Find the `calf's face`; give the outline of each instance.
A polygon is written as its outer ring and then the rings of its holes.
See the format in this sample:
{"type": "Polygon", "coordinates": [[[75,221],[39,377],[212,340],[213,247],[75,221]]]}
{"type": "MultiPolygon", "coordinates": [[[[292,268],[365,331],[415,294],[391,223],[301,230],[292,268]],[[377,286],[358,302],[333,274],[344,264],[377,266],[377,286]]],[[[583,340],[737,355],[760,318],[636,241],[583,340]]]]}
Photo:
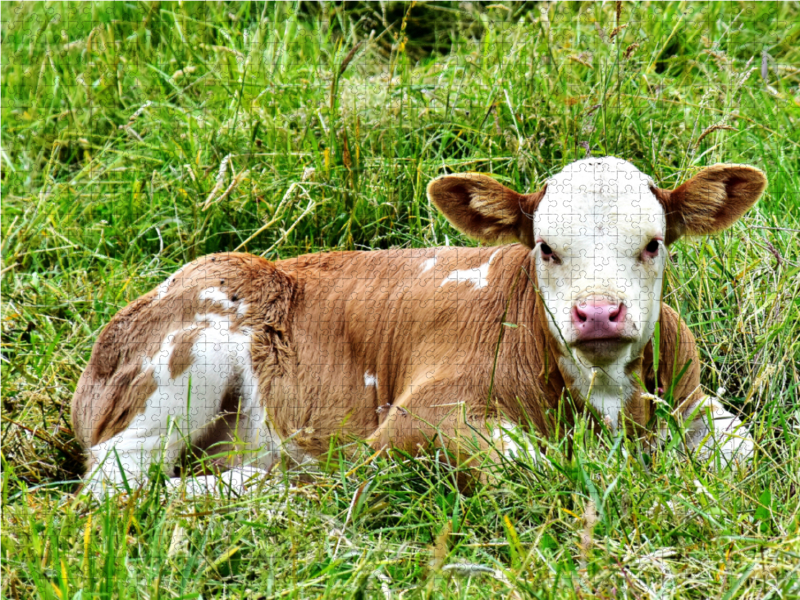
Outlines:
{"type": "Polygon", "coordinates": [[[554,336],[577,355],[582,363],[602,366],[617,362],[627,363],[640,354],[644,346],[651,337],[660,312],[660,298],[666,253],[664,244],[666,227],[665,211],[652,190],[654,182],[628,162],[612,158],[583,160],[573,163],[548,181],[546,190],[533,216],[534,249],[539,290],[549,316],[549,325],[554,336]]]}
{"type": "Polygon", "coordinates": [[[428,188],[429,198],[458,230],[486,242],[519,241],[531,248],[535,259],[538,291],[547,312],[549,329],[566,354],[574,358],[579,370],[588,373],[599,367],[608,374],[636,359],[652,336],[660,313],[661,290],[668,245],[684,234],[709,234],[727,228],[755,203],[767,183],[761,171],[745,165],[716,165],[707,168],[673,191],[658,189],[652,179],[627,161],[608,157],[579,160],[548,180],[543,189],[531,194],[520,194],[481,174],[448,175],[432,181],[428,188]]]}

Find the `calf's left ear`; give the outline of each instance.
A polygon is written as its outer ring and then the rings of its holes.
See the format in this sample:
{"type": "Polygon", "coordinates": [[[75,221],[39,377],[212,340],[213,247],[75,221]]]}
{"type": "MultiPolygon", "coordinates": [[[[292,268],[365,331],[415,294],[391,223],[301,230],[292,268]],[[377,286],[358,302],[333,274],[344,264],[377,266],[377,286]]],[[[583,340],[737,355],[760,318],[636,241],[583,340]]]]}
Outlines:
{"type": "Polygon", "coordinates": [[[530,247],[534,247],[532,216],[545,192],[545,188],[532,194],[521,194],[504,186],[489,176],[476,173],[462,173],[442,176],[430,182],[427,188],[427,197],[436,206],[456,229],[474,238],[489,243],[495,243],[507,241],[519,241],[530,247]]]}
{"type": "Polygon", "coordinates": [[[667,226],[665,243],[670,244],[684,235],[700,235],[716,233],[729,227],[743,215],[758,199],[767,185],[767,180],[763,172],[751,166],[731,164],[718,164],[706,168],[674,190],[653,189],[654,193],[665,209],[667,226]]]}

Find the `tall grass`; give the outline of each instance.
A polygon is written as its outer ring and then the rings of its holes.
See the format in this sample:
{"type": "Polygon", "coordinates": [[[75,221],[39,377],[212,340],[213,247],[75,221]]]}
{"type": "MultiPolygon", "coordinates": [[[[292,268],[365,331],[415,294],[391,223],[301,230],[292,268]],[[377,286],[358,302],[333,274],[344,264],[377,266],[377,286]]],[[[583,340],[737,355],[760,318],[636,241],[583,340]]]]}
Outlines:
{"type": "Polygon", "coordinates": [[[799,594],[800,522],[797,495],[800,484],[800,320],[798,234],[800,230],[800,11],[796,3],[495,4],[123,3],[3,3],[2,46],[2,595],[9,598],[390,597],[795,597],[799,594]],[[625,157],[668,188],[715,161],[753,164],[768,173],[769,187],[761,202],[732,230],[712,239],[684,240],[672,247],[665,297],[693,327],[704,363],[703,384],[747,417],[759,449],[751,467],[719,471],[676,452],[656,455],[649,465],[621,439],[600,439],[579,422],[571,453],[559,440],[544,440],[547,460],[504,462],[499,483],[463,497],[436,457],[389,461],[364,454],[327,460],[310,485],[282,486],[279,475],[257,494],[239,499],[165,497],[159,484],[97,505],[72,495],[82,466],[69,421],[69,399],[95,339],[114,313],[187,261],[210,252],[240,249],[278,259],[314,251],[474,243],[455,232],[424,198],[425,183],[443,171],[486,171],[518,190],[532,190],[564,165],[587,154],[625,157]]]}

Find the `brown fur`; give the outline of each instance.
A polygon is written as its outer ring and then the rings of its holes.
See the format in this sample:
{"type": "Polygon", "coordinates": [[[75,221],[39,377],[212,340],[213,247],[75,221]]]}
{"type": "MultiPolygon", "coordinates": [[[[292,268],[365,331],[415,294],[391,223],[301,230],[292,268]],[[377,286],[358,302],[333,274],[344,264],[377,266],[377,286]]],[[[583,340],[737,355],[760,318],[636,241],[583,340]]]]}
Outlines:
{"type": "Polygon", "coordinates": [[[727,164],[718,164],[706,168],[673,191],[653,188],[654,193],[664,207],[667,220],[667,230],[665,243],[670,244],[684,235],[704,235],[719,232],[729,227],[743,215],[757,200],[766,187],[767,181],[763,172],[751,166],[727,164]]]}
{"type": "MultiPolygon", "coordinates": [[[[564,404],[564,392],[570,385],[558,368],[559,349],[548,330],[542,305],[536,293],[534,261],[528,248],[519,244],[499,248],[459,248],[314,254],[273,264],[247,255],[218,255],[204,258],[182,270],[168,296],[156,301],[152,292],[119,313],[130,333],[115,350],[129,359],[108,377],[87,388],[112,334],[120,332],[116,317],[101,336],[75,395],[73,419],[78,432],[88,420],[97,424],[86,447],[107,439],[127,426],[154,390],[154,382],[139,372],[142,352],[156,353],[163,338],[178,325],[192,322],[197,307],[196,294],[216,281],[230,296],[233,289],[249,307],[244,319],[231,314],[233,327],[253,329],[252,358],[268,420],[282,437],[289,437],[312,456],[325,452],[332,436],[354,436],[371,440],[376,447],[392,444],[412,451],[443,431],[443,444],[459,446],[465,438],[485,446],[475,434],[487,420],[501,418],[553,432],[559,407],[569,425],[584,403],[576,393],[570,406],[564,404]],[[450,272],[480,267],[496,252],[486,287],[444,281],[450,272]],[[490,402],[489,388],[498,340],[500,344],[490,402]],[[423,263],[438,255],[436,267],[422,273],[423,263]],[[377,377],[377,386],[365,386],[365,372],[377,377]],[[186,302],[189,308],[172,301],[172,293],[186,302]],[[518,327],[502,327],[502,320],[518,327]],[[136,330],[152,336],[133,335],[136,330]]],[[[665,305],[662,312],[659,381],[663,387],[686,362],[693,363],[675,391],[677,402],[685,401],[700,384],[692,334],[682,325],[678,344],[679,318],[665,305]]],[[[657,387],[652,372],[652,350],[648,348],[633,368],[653,393],[657,387]]],[[[627,406],[629,420],[644,428],[653,411],[636,398],[627,406]]],[[[175,364],[185,368],[193,331],[176,335],[175,364]]],[[[227,424],[212,428],[204,445],[229,440],[230,417],[222,416],[227,424]]]]}
{"type": "Polygon", "coordinates": [[[185,329],[175,334],[173,342],[174,346],[168,364],[171,377],[176,378],[185,372],[193,363],[193,357],[192,352],[193,348],[204,328],[199,326],[192,329],[185,329]]]}
{"type": "Polygon", "coordinates": [[[475,173],[466,173],[443,176],[430,182],[427,188],[427,196],[457,229],[477,239],[490,243],[509,241],[519,241],[533,247],[531,219],[547,188],[531,194],[520,194],[502,185],[490,177],[475,173]]]}
{"type": "Polygon", "coordinates": [[[136,414],[141,410],[147,398],[155,392],[158,386],[153,377],[152,368],[142,372],[137,365],[129,365],[116,373],[108,385],[104,386],[102,395],[99,400],[100,411],[95,416],[96,421],[92,433],[92,445],[103,442],[125,429],[136,414]]]}
{"type": "MultiPolygon", "coordinates": [[[[481,289],[465,283],[441,283],[452,270],[473,268],[487,262],[496,249],[436,249],[309,255],[277,264],[297,279],[300,290],[292,332],[298,363],[307,367],[296,372],[291,382],[262,396],[273,424],[282,437],[290,436],[311,455],[325,451],[331,436],[352,435],[371,440],[376,447],[392,444],[411,450],[433,437],[437,429],[454,439],[473,437],[471,426],[480,428],[488,419],[502,418],[521,423],[529,422],[542,431],[552,431],[567,382],[558,367],[559,348],[550,335],[535,288],[535,273],[529,249],[520,244],[501,248],[489,272],[491,284],[481,289]],[[488,400],[495,350],[500,339],[492,400],[488,400]],[[421,274],[422,265],[436,254],[440,257],[435,268],[421,274]],[[379,382],[376,388],[364,386],[364,373],[374,374],[379,382]],[[513,328],[500,327],[507,306],[505,321],[518,325],[513,328]]],[[[687,329],[679,346],[667,330],[662,336],[662,356],[675,354],[678,365],[697,360],[693,341],[687,329]]],[[[653,412],[635,401],[629,405],[629,418],[643,428],[653,412]]],[[[690,369],[675,396],[699,385],[699,369],[690,369]]],[[[658,375],[666,381],[673,375],[674,363],[663,359],[658,375]]],[[[663,328],[679,326],[673,311],[665,306],[663,328]]],[[[636,365],[637,375],[652,367],[652,357],[642,357],[636,365]]],[[[574,409],[581,410],[584,402],[575,394],[574,409]]],[[[565,410],[568,423],[572,421],[573,408],[565,410]]],[[[656,392],[653,381],[648,391],[656,392]]]]}

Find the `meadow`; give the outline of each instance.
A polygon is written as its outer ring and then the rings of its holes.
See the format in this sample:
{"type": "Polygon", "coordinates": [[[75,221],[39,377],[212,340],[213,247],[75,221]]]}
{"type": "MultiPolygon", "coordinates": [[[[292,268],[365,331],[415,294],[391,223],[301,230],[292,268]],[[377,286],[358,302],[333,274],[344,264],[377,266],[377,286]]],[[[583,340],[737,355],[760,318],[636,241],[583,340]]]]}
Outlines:
{"type": "Polygon", "coordinates": [[[48,2],[2,4],[2,266],[2,598],[541,598],[798,598],[800,594],[800,8],[797,3],[337,3],[48,2]],[[547,461],[508,460],[497,466],[498,483],[461,495],[453,472],[434,456],[385,458],[363,448],[346,455],[333,451],[298,484],[278,469],[255,495],[220,498],[168,495],[160,481],[98,503],[75,494],[84,467],[70,427],[70,399],[97,335],[116,312],[190,260],[211,252],[242,250],[274,259],[327,250],[475,245],[453,229],[424,196],[428,180],[445,172],[482,171],[521,191],[535,189],[569,162],[590,155],[623,157],[670,189],[715,162],[746,163],[763,169],[770,183],[760,202],[733,229],[712,238],[683,239],[671,247],[664,296],[691,326],[700,348],[704,386],[745,417],[758,446],[752,461],[728,469],[686,454],[675,444],[644,458],[624,437],[595,433],[586,419],[579,420],[569,440],[540,439],[547,461]]]}

